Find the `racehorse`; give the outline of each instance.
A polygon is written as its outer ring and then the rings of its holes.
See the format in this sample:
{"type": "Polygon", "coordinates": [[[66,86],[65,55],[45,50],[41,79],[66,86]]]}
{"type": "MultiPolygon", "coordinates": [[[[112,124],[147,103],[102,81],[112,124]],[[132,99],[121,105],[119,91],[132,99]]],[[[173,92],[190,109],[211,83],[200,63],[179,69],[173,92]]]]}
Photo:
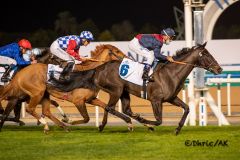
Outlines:
{"type": "MultiPolygon", "coordinates": [[[[189,106],[182,101],[177,95],[183,87],[185,81],[188,76],[194,67],[198,67],[203,68],[215,74],[220,74],[222,70],[218,63],[205,47],[206,43],[202,45],[195,46],[188,50],[183,49],[174,56],[176,63],[168,63],[162,66],[163,65],[158,64],[154,71],[154,82],[149,82],[147,86],[147,98],[151,103],[154,114],[156,121],[152,121],[146,120],[139,115],[132,112],[130,106],[130,98],[129,94],[132,94],[138,97],[141,97],[142,86],[136,85],[120,78],[119,73],[119,67],[121,62],[117,61],[107,63],[97,68],[94,78],[94,83],[101,89],[110,94],[110,98],[105,110],[105,112],[112,112],[115,111],[115,106],[120,98],[122,102],[123,112],[127,115],[135,119],[141,123],[157,126],[162,123],[162,103],[168,102],[184,109],[184,112],[178,126],[175,131],[176,135],[179,133],[184,123],[189,112],[189,106]]],[[[106,120],[99,128],[102,130],[106,124],[106,120]]],[[[103,115],[107,116],[107,113],[103,115]]]]}
{"type": "MultiPolygon", "coordinates": [[[[63,60],[60,59],[55,56],[51,53],[49,48],[40,48],[42,52],[42,54],[38,56],[35,57],[35,59],[39,62],[37,63],[52,64],[59,65],[63,60]]],[[[18,99],[18,101],[14,100],[9,101],[9,102],[6,104],[10,106],[5,108],[14,108],[14,113],[15,117],[14,118],[10,117],[5,120],[7,121],[12,121],[18,123],[19,123],[20,126],[25,124],[24,122],[20,120],[20,116],[21,106],[22,102],[24,102],[28,100],[28,98],[26,97],[23,99],[18,99]]],[[[60,106],[56,101],[52,100],[50,100],[51,104],[57,108],[60,112],[63,117],[62,121],[64,122],[68,122],[69,120],[69,119],[60,106]]],[[[0,114],[3,114],[4,110],[0,101],[0,114]]],[[[0,85],[0,94],[3,90],[4,86],[2,85],[0,85]]],[[[2,118],[1,116],[0,119],[2,118]]],[[[20,68],[19,69],[20,71],[20,68]]],[[[39,122],[38,123],[39,125],[39,122]]]]}
{"type": "MultiPolygon", "coordinates": [[[[18,98],[24,96],[30,96],[29,106],[25,110],[33,116],[38,120],[43,121],[40,116],[36,113],[35,109],[37,104],[42,103],[43,105],[43,114],[49,118],[55,123],[66,130],[68,130],[65,124],[61,122],[51,114],[49,104],[49,94],[61,99],[69,101],[75,104],[79,111],[82,115],[84,119],[82,120],[72,122],[72,124],[88,123],[89,119],[85,104],[86,102],[95,105],[105,108],[106,104],[105,104],[96,98],[97,94],[100,90],[92,86],[87,86],[88,83],[84,84],[86,79],[90,78],[85,76],[87,71],[86,70],[92,69],[104,64],[106,62],[112,60],[118,60],[118,57],[125,57],[125,55],[117,48],[111,45],[101,45],[96,47],[95,51],[91,51],[92,57],[95,61],[91,62],[87,61],[80,65],[75,65],[75,71],[81,71],[82,77],[77,79],[78,85],[81,84],[84,88],[80,88],[75,85],[72,87],[78,88],[68,92],[62,92],[57,90],[50,86],[47,87],[46,83],[47,79],[47,65],[43,64],[34,64],[27,67],[18,72],[11,82],[6,87],[0,96],[0,100],[6,98],[18,98]],[[38,71],[37,73],[34,71],[38,71]]],[[[46,133],[49,129],[46,123],[42,122],[45,125],[44,130],[46,133]]],[[[1,121],[0,128],[3,126],[4,120],[1,121]]],[[[3,114],[7,117],[8,113],[3,114]]]]}

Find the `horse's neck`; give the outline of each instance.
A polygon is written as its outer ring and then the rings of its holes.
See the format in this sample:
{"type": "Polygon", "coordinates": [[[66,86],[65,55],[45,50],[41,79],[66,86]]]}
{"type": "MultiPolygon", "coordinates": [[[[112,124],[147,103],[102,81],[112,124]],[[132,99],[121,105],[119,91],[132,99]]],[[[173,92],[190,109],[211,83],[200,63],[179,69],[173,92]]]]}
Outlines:
{"type": "Polygon", "coordinates": [[[91,57],[91,58],[101,61],[106,61],[107,60],[108,50],[104,49],[101,53],[91,57]]]}
{"type": "Polygon", "coordinates": [[[192,66],[197,63],[197,57],[195,53],[192,53],[190,54],[178,59],[177,61],[185,62],[189,64],[194,64],[192,65],[175,64],[177,63],[175,63],[169,64],[169,67],[165,66],[171,71],[170,73],[175,80],[176,84],[180,84],[184,82],[193,69],[194,67],[195,66],[192,66]]]}
{"type": "Polygon", "coordinates": [[[57,56],[51,57],[53,56],[51,52],[49,51],[51,50],[47,50],[39,57],[37,57],[37,61],[40,63],[49,64],[53,64],[58,65],[60,64],[62,60],[60,58],[56,57],[57,56]]]}

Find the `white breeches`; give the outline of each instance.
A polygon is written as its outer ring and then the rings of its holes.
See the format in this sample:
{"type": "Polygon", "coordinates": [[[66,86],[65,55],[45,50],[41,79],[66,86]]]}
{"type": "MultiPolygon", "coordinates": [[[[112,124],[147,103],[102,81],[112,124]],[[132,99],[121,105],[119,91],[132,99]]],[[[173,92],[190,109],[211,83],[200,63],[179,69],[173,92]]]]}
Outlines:
{"type": "Polygon", "coordinates": [[[143,63],[146,63],[150,65],[152,65],[152,64],[154,60],[154,52],[149,50],[146,48],[145,48],[139,44],[139,42],[137,38],[134,38],[134,39],[130,41],[129,46],[130,50],[134,52],[134,53],[142,56],[146,58],[147,60],[147,61],[143,63]]]}
{"type": "Polygon", "coordinates": [[[75,61],[75,59],[61,48],[60,48],[58,43],[57,40],[55,41],[51,44],[50,49],[51,53],[55,55],[63,60],[68,61],[68,62],[71,61],[75,61]]]}
{"type": "Polygon", "coordinates": [[[16,65],[17,64],[16,60],[13,59],[9,57],[1,56],[0,57],[0,63],[3,64],[11,65],[12,64],[16,65]]]}

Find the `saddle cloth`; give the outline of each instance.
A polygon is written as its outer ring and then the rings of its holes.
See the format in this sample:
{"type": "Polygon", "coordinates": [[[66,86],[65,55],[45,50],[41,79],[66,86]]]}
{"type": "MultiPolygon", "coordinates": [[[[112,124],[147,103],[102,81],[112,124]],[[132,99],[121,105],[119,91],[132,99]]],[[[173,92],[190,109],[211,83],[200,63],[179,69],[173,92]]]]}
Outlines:
{"type": "MultiPolygon", "coordinates": [[[[0,67],[0,85],[5,85],[9,82],[6,83],[2,82],[1,79],[5,71],[5,68],[4,67],[0,67]]],[[[9,77],[11,80],[14,72],[14,71],[15,70],[12,70],[9,75],[9,77]]]]}
{"type": "MultiPolygon", "coordinates": [[[[144,65],[126,58],[124,58],[119,67],[119,76],[123,79],[125,80],[141,86],[143,85],[143,81],[142,77],[143,73],[144,65]]],[[[149,74],[150,76],[153,72],[153,69],[151,68],[149,74]]]]}
{"type": "Polygon", "coordinates": [[[47,82],[50,78],[50,74],[54,73],[53,74],[54,78],[59,79],[60,75],[63,70],[63,68],[62,68],[58,65],[48,64],[47,80],[47,82]]]}

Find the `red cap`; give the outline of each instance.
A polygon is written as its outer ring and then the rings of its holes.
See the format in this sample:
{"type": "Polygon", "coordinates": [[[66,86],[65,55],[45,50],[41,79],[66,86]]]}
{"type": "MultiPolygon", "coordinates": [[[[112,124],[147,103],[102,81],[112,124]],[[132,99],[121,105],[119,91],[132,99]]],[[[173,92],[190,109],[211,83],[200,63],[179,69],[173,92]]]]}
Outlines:
{"type": "Polygon", "coordinates": [[[18,43],[19,46],[24,48],[27,49],[32,49],[31,43],[27,40],[25,39],[21,39],[18,43]]]}

